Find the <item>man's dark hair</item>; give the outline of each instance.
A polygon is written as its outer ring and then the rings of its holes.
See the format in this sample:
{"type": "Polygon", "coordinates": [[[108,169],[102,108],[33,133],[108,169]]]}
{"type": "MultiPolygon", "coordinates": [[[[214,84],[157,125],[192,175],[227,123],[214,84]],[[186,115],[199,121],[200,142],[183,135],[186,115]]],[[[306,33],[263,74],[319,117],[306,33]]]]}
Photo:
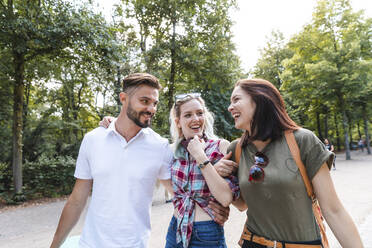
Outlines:
{"type": "Polygon", "coordinates": [[[146,85],[154,88],[160,90],[161,86],[158,79],[154,76],[150,74],[146,73],[134,73],[129,75],[123,79],[122,88],[123,92],[127,93],[132,91],[132,89],[135,89],[142,85],[146,85]]]}
{"type": "Polygon", "coordinates": [[[256,108],[251,125],[251,133],[245,132],[242,138],[242,145],[244,146],[255,140],[260,140],[265,141],[269,139],[274,140],[282,136],[283,131],[290,130],[297,130],[299,127],[289,116],[286,111],[284,101],[279,91],[273,84],[266,80],[260,79],[244,79],[238,81],[235,85],[235,87],[240,87],[248,94],[252,97],[252,99],[256,104],[256,108]]]}

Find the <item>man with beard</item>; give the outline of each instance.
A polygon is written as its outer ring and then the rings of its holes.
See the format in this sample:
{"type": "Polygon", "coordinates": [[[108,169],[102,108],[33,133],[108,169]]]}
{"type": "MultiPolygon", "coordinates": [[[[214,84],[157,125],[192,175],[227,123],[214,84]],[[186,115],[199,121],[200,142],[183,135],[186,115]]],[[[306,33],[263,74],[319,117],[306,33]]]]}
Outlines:
{"type": "Polygon", "coordinates": [[[167,140],[156,133],[149,127],[156,110],[158,102],[160,85],[157,78],[147,73],[136,73],[130,75],[123,80],[123,91],[119,95],[122,106],[120,114],[107,129],[100,127],[86,134],[82,142],[77,160],[75,173],[76,181],[73,190],[64,207],[51,247],[59,247],[78,220],[91,191],[92,195],[83,230],[79,243],[79,247],[122,247],[141,248],[146,247],[150,232],[150,211],[154,186],[158,178],[168,190],[172,191],[170,179],[170,166],[173,155],[167,140]]]}

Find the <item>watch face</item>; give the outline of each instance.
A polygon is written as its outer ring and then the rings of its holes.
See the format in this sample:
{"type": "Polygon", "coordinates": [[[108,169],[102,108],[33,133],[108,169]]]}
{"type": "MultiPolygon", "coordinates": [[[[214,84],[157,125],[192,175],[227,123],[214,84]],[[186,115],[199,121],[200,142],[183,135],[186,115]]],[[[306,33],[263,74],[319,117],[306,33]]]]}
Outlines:
{"type": "Polygon", "coordinates": [[[211,162],[208,160],[206,161],[205,162],[198,165],[198,167],[202,169],[203,168],[209,163],[211,162]]]}

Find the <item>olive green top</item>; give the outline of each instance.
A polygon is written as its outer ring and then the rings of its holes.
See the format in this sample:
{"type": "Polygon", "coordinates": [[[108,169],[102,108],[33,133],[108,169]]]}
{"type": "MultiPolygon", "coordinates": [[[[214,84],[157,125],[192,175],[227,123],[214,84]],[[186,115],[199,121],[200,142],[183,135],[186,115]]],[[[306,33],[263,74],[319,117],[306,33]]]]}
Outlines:
{"type": "MultiPolygon", "coordinates": [[[[305,186],[298,168],[291,154],[284,135],[280,138],[270,143],[261,151],[268,157],[269,161],[268,165],[264,168],[265,176],[263,182],[249,182],[249,169],[254,163],[254,155],[258,149],[251,143],[246,146],[242,150],[238,173],[238,178],[242,196],[248,207],[247,214],[247,226],[250,231],[259,235],[273,240],[290,241],[294,242],[309,241],[320,239],[319,230],[313,215],[311,201],[307,194],[305,186]]],[[[301,158],[306,168],[308,175],[311,180],[323,164],[326,163],[330,169],[334,158],[334,153],[328,151],[320,140],[310,131],[306,129],[300,129],[293,132],[299,147],[301,158]]],[[[228,151],[235,151],[237,140],[230,144],[228,151]]]]}

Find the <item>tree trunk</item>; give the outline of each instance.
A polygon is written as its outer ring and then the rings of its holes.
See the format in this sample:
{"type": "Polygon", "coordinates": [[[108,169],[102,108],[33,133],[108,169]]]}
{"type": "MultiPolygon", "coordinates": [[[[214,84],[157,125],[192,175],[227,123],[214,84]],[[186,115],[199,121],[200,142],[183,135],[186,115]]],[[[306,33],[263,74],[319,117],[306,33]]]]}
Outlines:
{"type": "Polygon", "coordinates": [[[328,118],[329,112],[326,112],[324,115],[324,136],[325,138],[329,138],[328,135],[328,118]]]}
{"type": "Polygon", "coordinates": [[[334,121],[336,134],[337,146],[337,151],[340,151],[341,148],[340,135],[338,127],[337,114],[335,111],[334,116],[334,121]]]}
{"type": "Polygon", "coordinates": [[[357,128],[358,132],[359,140],[363,138],[362,137],[360,127],[359,121],[357,121],[357,128]]]}
{"type": "MultiPolygon", "coordinates": [[[[72,102],[71,97],[73,97],[73,87],[70,83],[69,79],[65,79],[67,80],[62,80],[63,98],[62,103],[62,118],[63,122],[70,124],[72,120],[70,116],[72,112],[71,103],[72,102]]],[[[70,144],[72,141],[71,137],[72,129],[71,125],[65,125],[62,130],[63,136],[63,142],[70,144]]]]}
{"type": "Polygon", "coordinates": [[[367,153],[370,154],[371,154],[370,141],[369,135],[368,132],[368,119],[366,105],[365,103],[363,106],[363,115],[364,125],[364,129],[366,145],[367,153]]]}
{"type": "Polygon", "coordinates": [[[171,48],[171,66],[169,83],[168,88],[168,110],[169,112],[172,107],[173,103],[173,99],[175,87],[175,83],[176,65],[176,57],[175,59],[176,53],[175,43],[176,33],[176,20],[177,19],[173,18],[172,23],[172,30],[173,28],[172,38],[171,43],[172,41],[171,48]]]}
{"type": "Polygon", "coordinates": [[[119,114],[121,109],[121,104],[119,95],[122,90],[121,75],[120,66],[117,66],[117,80],[116,85],[114,91],[115,92],[114,99],[116,100],[117,106],[117,114],[119,114]]]}
{"type": "Polygon", "coordinates": [[[318,135],[319,139],[323,141],[324,140],[322,134],[321,130],[320,117],[320,113],[318,112],[316,112],[316,117],[317,125],[318,135]]]}
{"type": "Polygon", "coordinates": [[[352,134],[352,124],[351,119],[347,114],[346,116],[348,120],[348,126],[349,138],[349,142],[351,148],[351,146],[353,141],[352,134]]]}
{"type": "Polygon", "coordinates": [[[341,108],[343,116],[343,121],[342,121],[344,132],[345,144],[346,160],[351,160],[350,150],[349,143],[348,122],[345,107],[344,109],[344,104],[341,103],[341,108]]]}
{"type": "Polygon", "coordinates": [[[25,100],[23,114],[24,112],[23,119],[23,128],[27,130],[27,125],[28,109],[29,102],[31,87],[31,82],[29,82],[26,84],[25,93],[26,98],[25,100]]]}
{"type": "Polygon", "coordinates": [[[25,63],[24,56],[25,55],[14,52],[14,57],[15,79],[14,89],[13,116],[13,157],[12,164],[15,193],[20,195],[22,192],[22,184],[23,186],[22,177],[22,148],[23,144],[22,140],[23,122],[24,83],[24,67],[25,63]]]}

